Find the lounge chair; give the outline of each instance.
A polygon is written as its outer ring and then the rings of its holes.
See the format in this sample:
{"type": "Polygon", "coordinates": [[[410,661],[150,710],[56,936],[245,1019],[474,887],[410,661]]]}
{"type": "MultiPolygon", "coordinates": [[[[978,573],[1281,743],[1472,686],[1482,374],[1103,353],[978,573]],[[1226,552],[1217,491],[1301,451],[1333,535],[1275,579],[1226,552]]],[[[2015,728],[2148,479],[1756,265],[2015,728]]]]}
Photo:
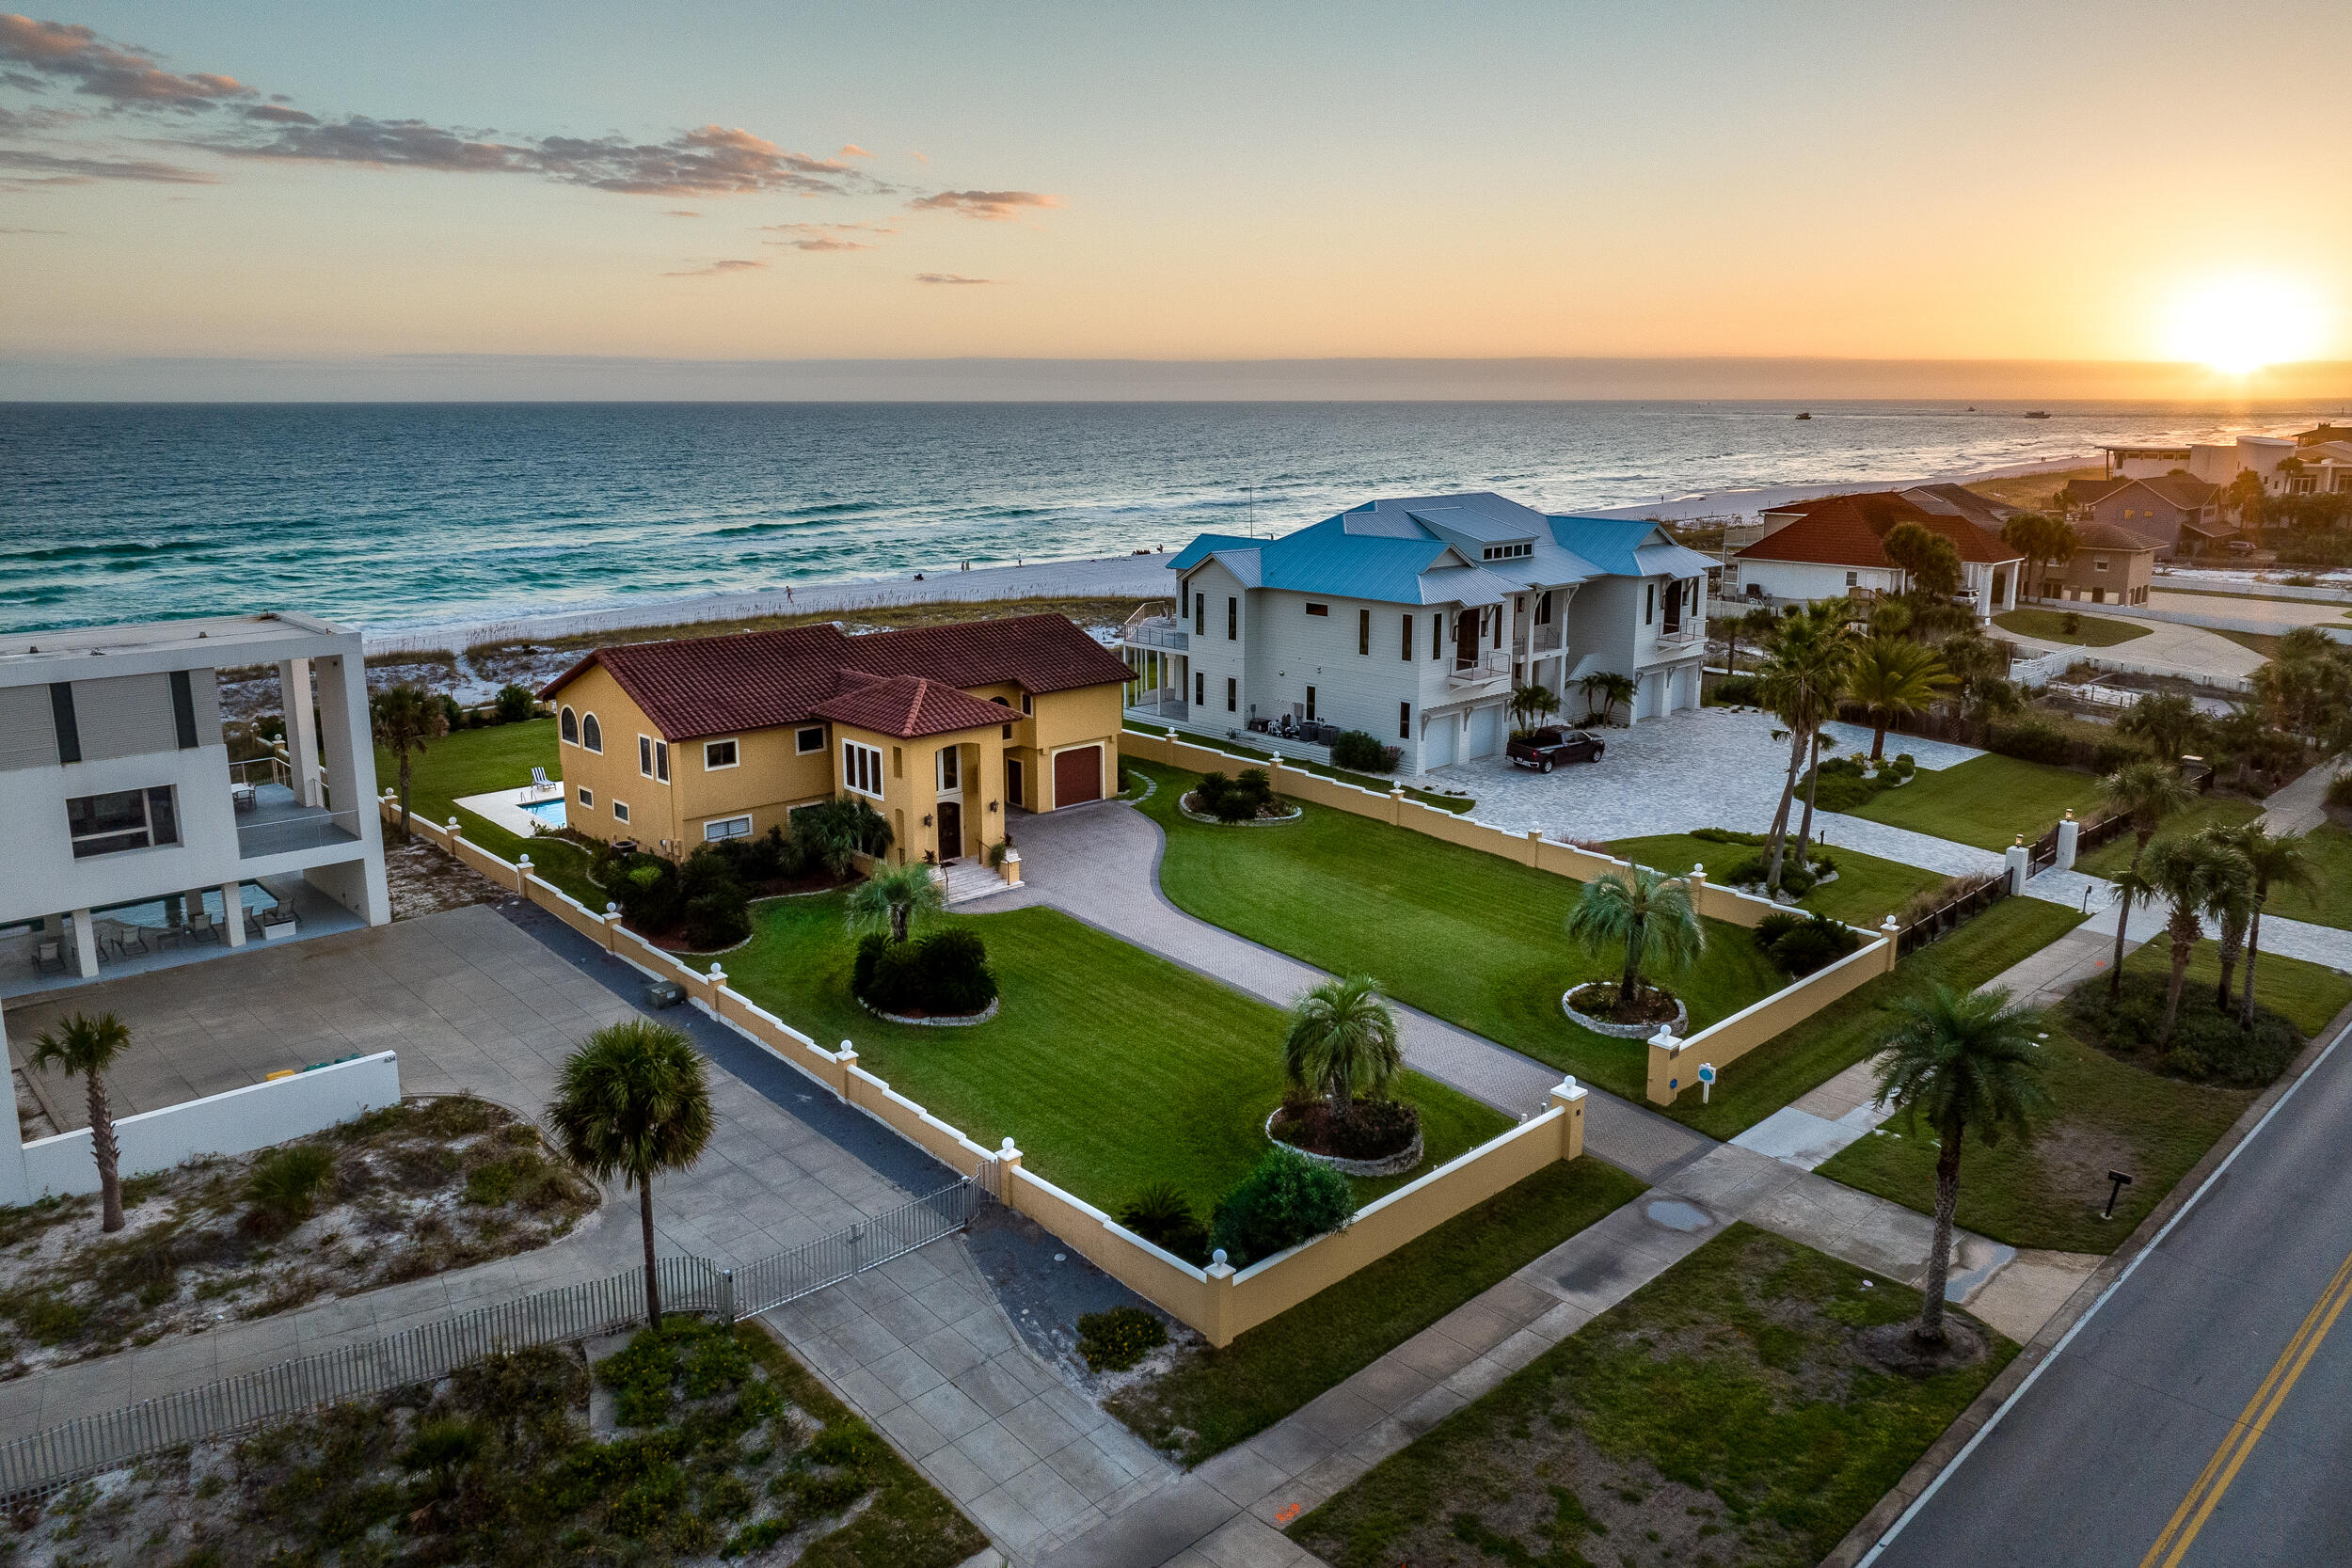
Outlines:
{"type": "Polygon", "coordinates": [[[38,975],[52,973],[65,974],[69,966],[62,953],[61,938],[48,938],[40,940],[32,955],[38,975]]]}
{"type": "Polygon", "coordinates": [[[190,942],[198,942],[208,939],[216,941],[221,940],[221,932],[210,915],[208,910],[199,910],[191,912],[183,928],[183,940],[190,942]]]}
{"type": "Polygon", "coordinates": [[[118,956],[125,957],[133,950],[146,954],[151,950],[138,927],[116,921],[99,921],[94,923],[94,930],[102,947],[111,943],[118,956]]]}
{"type": "Polygon", "coordinates": [[[561,786],[547,778],[544,767],[534,766],[532,769],[532,783],[530,788],[531,793],[534,795],[542,795],[553,792],[560,792],[561,786]]]}

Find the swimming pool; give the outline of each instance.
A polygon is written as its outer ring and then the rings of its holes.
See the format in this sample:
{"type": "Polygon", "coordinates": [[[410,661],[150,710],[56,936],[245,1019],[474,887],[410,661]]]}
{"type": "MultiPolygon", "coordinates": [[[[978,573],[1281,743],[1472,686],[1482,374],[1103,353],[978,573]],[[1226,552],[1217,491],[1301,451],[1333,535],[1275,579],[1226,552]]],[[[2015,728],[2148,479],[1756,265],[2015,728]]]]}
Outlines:
{"type": "Polygon", "coordinates": [[[542,800],[518,802],[520,810],[539,823],[551,830],[563,830],[567,824],[565,800],[560,797],[542,800]]]}

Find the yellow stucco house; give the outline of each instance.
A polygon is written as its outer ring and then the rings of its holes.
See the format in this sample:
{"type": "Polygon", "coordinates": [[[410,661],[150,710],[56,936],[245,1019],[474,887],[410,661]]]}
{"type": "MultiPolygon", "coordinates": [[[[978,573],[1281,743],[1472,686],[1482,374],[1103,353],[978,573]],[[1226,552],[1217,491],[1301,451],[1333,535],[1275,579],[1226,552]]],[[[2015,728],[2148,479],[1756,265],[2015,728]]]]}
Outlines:
{"type": "Polygon", "coordinates": [[[705,844],[766,832],[798,808],[845,793],[866,800],[892,826],[894,862],[984,857],[1014,812],[1052,811],[1115,793],[1125,663],[1062,616],[1038,615],[850,637],[832,626],[596,648],[543,689],[556,709],[569,825],[596,839],[625,840],[679,858],[705,844]]]}

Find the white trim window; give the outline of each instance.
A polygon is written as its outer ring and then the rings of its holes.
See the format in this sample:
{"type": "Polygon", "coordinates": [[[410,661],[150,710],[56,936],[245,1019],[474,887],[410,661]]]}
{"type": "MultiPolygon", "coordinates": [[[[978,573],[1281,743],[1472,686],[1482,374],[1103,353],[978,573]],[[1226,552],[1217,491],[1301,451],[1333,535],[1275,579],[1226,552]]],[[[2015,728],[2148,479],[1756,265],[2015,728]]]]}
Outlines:
{"type": "Polygon", "coordinates": [[[826,741],[826,729],[822,724],[797,729],[795,739],[795,753],[803,755],[823,751],[826,741]]]}
{"type": "Polygon", "coordinates": [[[670,778],[669,756],[667,742],[640,734],[639,738],[639,755],[641,775],[667,784],[670,778]]]}
{"type": "Polygon", "coordinates": [[[750,836],[752,830],[752,818],[748,814],[728,818],[707,821],[704,826],[704,840],[707,843],[750,836]]]}
{"type": "Polygon", "coordinates": [[[706,771],[723,770],[739,766],[739,744],[736,738],[705,741],[704,748],[706,771]]]}
{"type": "Polygon", "coordinates": [[[176,806],[172,786],[163,785],[70,799],[67,803],[72,855],[76,860],[122,851],[177,845],[176,806]]]}
{"type": "Polygon", "coordinates": [[[845,790],[879,800],[883,799],[882,755],[879,749],[845,739],[842,745],[842,778],[845,790]]]}
{"type": "Polygon", "coordinates": [[[612,814],[616,820],[623,823],[629,822],[629,809],[627,803],[616,800],[611,803],[612,814]]]}
{"type": "Polygon", "coordinates": [[[598,719],[591,712],[581,715],[580,735],[582,748],[594,753],[601,754],[603,750],[601,740],[601,728],[598,719]]]}
{"type": "Polygon", "coordinates": [[[593,810],[595,805],[594,792],[586,786],[579,786],[576,791],[578,804],[585,809],[593,810]]]}

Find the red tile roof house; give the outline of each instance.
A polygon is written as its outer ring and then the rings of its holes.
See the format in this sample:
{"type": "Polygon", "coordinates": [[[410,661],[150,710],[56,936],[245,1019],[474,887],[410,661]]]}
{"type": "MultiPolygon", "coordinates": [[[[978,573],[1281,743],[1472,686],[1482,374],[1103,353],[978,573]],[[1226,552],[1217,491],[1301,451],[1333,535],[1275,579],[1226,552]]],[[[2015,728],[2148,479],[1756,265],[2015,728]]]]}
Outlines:
{"type": "Polygon", "coordinates": [[[1883,538],[1900,523],[1913,522],[1953,542],[1963,568],[1960,602],[1973,609],[1979,622],[2016,607],[2025,563],[2021,555],[1992,532],[1963,516],[1928,510],[1897,492],[1883,491],[1819,498],[1761,514],[1769,532],[1732,557],[1737,587],[1727,572],[1724,593],[1759,603],[1820,601],[1850,594],[1866,596],[1904,591],[1908,576],[1884,552],[1883,538]]]}
{"type": "Polygon", "coordinates": [[[850,637],[829,625],[597,648],[545,688],[542,697],[558,706],[558,747],[568,826],[606,841],[630,839],[672,855],[788,824],[793,810],[844,793],[863,798],[892,824],[891,861],[931,860],[943,864],[986,857],[1014,813],[1056,810],[1115,793],[1127,664],[1060,615],[1036,615],[850,637]]]}

